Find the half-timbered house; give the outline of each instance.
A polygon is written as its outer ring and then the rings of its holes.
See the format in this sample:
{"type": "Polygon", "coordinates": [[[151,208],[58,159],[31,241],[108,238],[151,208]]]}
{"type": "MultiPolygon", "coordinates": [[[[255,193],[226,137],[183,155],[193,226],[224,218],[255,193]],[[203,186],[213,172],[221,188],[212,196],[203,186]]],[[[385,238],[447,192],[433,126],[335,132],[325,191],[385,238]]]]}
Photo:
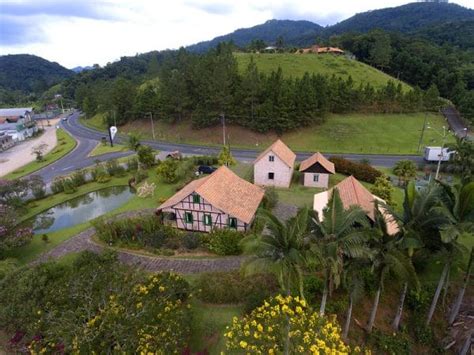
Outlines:
{"type": "Polygon", "coordinates": [[[239,177],[227,167],[223,166],[210,175],[191,182],[166,201],[158,208],[158,212],[169,213],[177,228],[194,231],[209,232],[216,228],[228,228],[243,231],[247,231],[253,220],[264,195],[263,189],[239,177]]]}

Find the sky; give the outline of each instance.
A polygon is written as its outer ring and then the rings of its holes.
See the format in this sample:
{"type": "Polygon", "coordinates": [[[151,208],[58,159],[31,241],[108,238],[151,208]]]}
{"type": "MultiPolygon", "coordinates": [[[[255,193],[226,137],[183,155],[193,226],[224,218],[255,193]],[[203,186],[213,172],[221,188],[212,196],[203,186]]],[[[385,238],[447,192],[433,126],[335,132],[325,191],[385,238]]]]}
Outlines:
{"type": "MultiPolygon", "coordinates": [[[[129,56],[154,50],[173,49],[211,39],[217,36],[229,33],[239,28],[251,27],[271,19],[309,20],[324,26],[334,24],[357,13],[380,8],[403,5],[411,1],[402,0],[227,0],[29,0],[0,0],[0,55],[25,53],[37,55],[60,64],[68,68],[97,64],[101,65],[118,60],[122,56],[129,56]]],[[[474,0],[456,0],[450,1],[466,7],[474,8],[474,0]]]]}

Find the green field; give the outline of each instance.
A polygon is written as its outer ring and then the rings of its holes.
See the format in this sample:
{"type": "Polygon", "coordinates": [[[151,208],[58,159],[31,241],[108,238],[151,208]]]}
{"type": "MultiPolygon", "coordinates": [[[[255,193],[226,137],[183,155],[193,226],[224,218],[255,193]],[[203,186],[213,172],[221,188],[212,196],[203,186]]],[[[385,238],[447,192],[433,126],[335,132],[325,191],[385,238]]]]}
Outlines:
{"type": "Polygon", "coordinates": [[[45,155],[43,160],[40,162],[35,161],[31,162],[12,172],[7,175],[3,178],[11,180],[23,177],[43,168],[48,165],[58,160],[67,154],[73,149],[74,149],[77,143],[68,133],[61,129],[57,129],[56,132],[58,142],[56,147],[52,151],[45,155]]]}
{"type": "MultiPolygon", "coordinates": [[[[305,54],[284,53],[280,54],[268,54],[262,53],[258,54],[250,53],[234,53],[238,63],[239,71],[243,72],[247,67],[251,57],[253,57],[258,69],[264,73],[268,73],[281,67],[284,75],[288,77],[302,77],[305,72],[332,76],[333,74],[339,77],[346,79],[351,76],[356,85],[367,82],[376,87],[385,86],[388,80],[397,80],[390,76],[366,64],[360,62],[354,59],[349,59],[344,56],[305,54]]],[[[410,88],[407,84],[402,83],[405,90],[410,88]]]]}
{"type": "MultiPolygon", "coordinates": [[[[425,117],[424,113],[410,114],[360,114],[330,115],[323,124],[300,129],[283,134],[281,138],[289,147],[296,151],[335,153],[387,154],[419,154],[418,146],[425,117]]],[[[171,124],[161,121],[155,121],[155,129],[158,139],[163,141],[218,146],[222,145],[222,126],[217,126],[200,129],[193,128],[189,122],[182,122],[175,124],[171,124]]],[[[242,148],[264,149],[279,137],[274,133],[260,133],[235,125],[227,125],[227,139],[231,147],[242,148]]],[[[442,131],[442,126],[447,124],[441,115],[429,114],[426,120],[433,129],[426,129],[420,150],[426,145],[440,146],[442,139],[436,131],[442,131]]],[[[148,120],[137,120],[124,126],[120,127],[121,133],[138,132],[145,138],[151,139],[151,128],[148,120]]],[[[97,115],[89,119],[84,119],[80,122],[86,125],[97,129],[101,129],[101,116],[97,115]]],[[[454,142],[454,137],[449,137],[448,142],[454,142]]]]}

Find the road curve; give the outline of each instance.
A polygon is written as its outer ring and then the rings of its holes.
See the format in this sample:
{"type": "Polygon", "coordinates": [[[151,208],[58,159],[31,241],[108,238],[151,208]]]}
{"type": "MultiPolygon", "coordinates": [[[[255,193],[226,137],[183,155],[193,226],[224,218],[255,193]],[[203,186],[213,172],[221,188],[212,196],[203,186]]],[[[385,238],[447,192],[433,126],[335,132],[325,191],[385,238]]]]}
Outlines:
{"type": "MultiPolygon", "coordinates": [[[[45,182],[49,183],[53,180],[55,176],[68,174],[78,169],[93,165],[98,158],[102,161],[123,157],[131,154],[131,152],[120,152],[104,154],[98,157],[87,157],[90,152],[102,138],[107,136],[107,134],[98,130],[83,126],[79,121],[79,114],[77,111],[66,121],[61,121],[59,125],[63,128],[77,140],[78,144],[74,150],[64,157],[40,170],[34,174],[42,176],[45,182]]],[[[160,141],[144,140],[141,142],[146,144],[157,150],[164,151],[171,151],[178,150],[186,155],[217,155],[220,149],[217,147],[212,147],[201,145],[195,145],[180,143],[173,143],[160,141]]],[[[402,155],[385,155],[363,154],[333,154],[326,152],[322,152],[329,156],[337,156],[344,157],[350,160],[357,161],[365,159],[369,160],[371,164],[376,166],[391,167],[398,161],[404,159],[411,160],[418,164],[423,162],[422,156],[402,155]]],[[[259,150],[250,149],[232,148],[232,154],[238,160],[244,162],[251,162],[258,156],[259,150]]],[[[304,160],[313,153],[307,152],[297,152],[297,160],[304,160]]],[[[118,136],[114,139],[116,143],[124,143],[125,138],[122,136],[118,136]]]]}
{"type": "MultiPolygon", "coordinates": [[[[172,143],[160,141],[145,140],[141,141],[157,150],[168,151],[178,150],[184,154],[201,155],[208,155],[217,154],[221,148],[198,145],[193,145],[181,143],[172,143]]],[[[356,161],[364,159],[368,159],[372,165],[390,167],[394,165],[397,161],[404,159],[412,160],[417,163],[423,162],[422,156],[404,155],[385,155],[363,154],[333,154],[326,152],[322,152],[329,156],[342,156],[348,159],[356,161]]],[[[83,126],[78,119],[78,115],[76,114],[69,119],[65,127],[74,137],[86,137],[89,139],[99,140],[108,134],[103,132],[83,126]]],[[[258,156],[259,150],[250,149],[232,148],[232,154],[237,160],[247,162],[252,161],[258,156]]],[[[302,160],[313,154],[313,152],[297,152],[297,159],[302,160]]],[[[117,139],[118,142],[123,141],[123,136],[117,139]]]]}

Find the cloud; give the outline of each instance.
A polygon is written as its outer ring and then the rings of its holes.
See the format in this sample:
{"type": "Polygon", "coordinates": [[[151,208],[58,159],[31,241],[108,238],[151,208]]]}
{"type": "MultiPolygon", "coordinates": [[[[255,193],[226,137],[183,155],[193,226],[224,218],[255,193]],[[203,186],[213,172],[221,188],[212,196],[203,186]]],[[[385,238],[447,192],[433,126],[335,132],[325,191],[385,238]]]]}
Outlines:
{"type": "Polygon", "coordinates": [[[218,2],[208,3],[204,3],[192,2],[190,1],[185,3],[191,7],[192,7],[213,15],[226,15],[231,13],[234,9],[234,8],[233,4],[229,3],[218,2]]]}
{"type": "Polygon", "coordinates": [[[79,1],[57,0],[34,1],[28,0],[29,1],[13,2],[11,1],[0,4],[0,12],[1,16],[12,16],[19,17],[43,15],[85,18],[100,20],[116,19],[114,12],[109,10],[114,4],[98,0],[99,1],[79,1]]]}
{"type": "Polygon", "coordinates": [[[36,24],[31,22],[24,19],[13,17],[0,16],[0,46],[13,46],[41,41],[44,35],[43,31],[36,24]]]}

